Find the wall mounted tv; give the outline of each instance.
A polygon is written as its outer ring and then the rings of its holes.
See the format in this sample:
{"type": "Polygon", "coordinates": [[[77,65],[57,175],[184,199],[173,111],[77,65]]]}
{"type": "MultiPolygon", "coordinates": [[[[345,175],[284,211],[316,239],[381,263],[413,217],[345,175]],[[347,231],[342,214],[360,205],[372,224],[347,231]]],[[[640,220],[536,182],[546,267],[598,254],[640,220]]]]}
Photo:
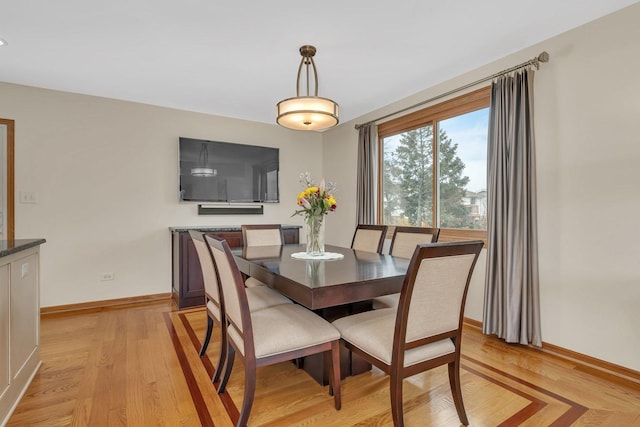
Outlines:
{"type": "Polygon", "coordinates": [[[279,170],[279,149],[275,148],[179,137],[179,165],[180,169],[179,196],[181,201],[193,201],[214,203],[218,202],[223,203],[279,202],[278,174],[279,170]]]}

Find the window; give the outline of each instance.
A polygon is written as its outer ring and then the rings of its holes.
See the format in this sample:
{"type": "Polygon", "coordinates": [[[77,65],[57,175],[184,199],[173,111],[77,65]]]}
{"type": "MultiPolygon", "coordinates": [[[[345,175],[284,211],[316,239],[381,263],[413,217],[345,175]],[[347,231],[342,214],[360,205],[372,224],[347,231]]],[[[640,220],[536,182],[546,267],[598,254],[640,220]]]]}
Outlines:
{"type": "MultiPolygon", "coordinates": [[[[487,221],[486,164],[490,89],[487,87],[379,125],[378,129],[381,159],[379,222],[389,225],[405,225],[465,230],[461,233],[452,231],[450,240],[470,238],[485,238],[487,221]],[[483,230],[480,234],[470,230],[483,230]]],[[[448,234],[443,230],[443,237],[448,234]]]]}

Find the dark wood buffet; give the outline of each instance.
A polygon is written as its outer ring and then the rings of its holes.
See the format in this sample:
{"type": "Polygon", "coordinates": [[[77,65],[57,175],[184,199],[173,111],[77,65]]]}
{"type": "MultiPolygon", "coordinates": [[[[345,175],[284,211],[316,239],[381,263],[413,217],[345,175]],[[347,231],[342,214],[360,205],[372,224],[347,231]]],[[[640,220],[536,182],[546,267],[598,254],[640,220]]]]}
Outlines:
{"type": "MultiPolygon", "coordinates": [[[[227,241],[230,247],[243,247],[243,241],[241,226],[195,227],[170,227],[172,239],[172,298],[179,309],[201,306],[205,305],[204,288],[200,265],[195,248],[187,231],[191,230],[201,231],[208,235],[223,238],[227,241]]],[[[282,229],[284,236],[285,244],[294,243],[299,243],[299,232],[300,226],[291,226],[283,225],[282,229]]]]}

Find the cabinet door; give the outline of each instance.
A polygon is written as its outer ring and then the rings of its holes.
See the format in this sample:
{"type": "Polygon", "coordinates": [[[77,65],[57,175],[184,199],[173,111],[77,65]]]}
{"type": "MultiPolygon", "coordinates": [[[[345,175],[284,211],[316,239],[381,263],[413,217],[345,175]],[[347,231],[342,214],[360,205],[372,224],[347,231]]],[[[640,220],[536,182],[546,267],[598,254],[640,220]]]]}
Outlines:
{"type": "Polygon", "coordinates": [[[204,286],[201,267],[196,248],[188,233],[184,233],[181,248],[184,252],[185,265],[184,278],[183,297],[190,298],[201,298],[200,304],[204,304],[204,286]]]}
{"type": "MultiPolygon", "coordinates": [[[[8,264],[0,266],[0,397],[4,394],[8,387],[10,382],[9,367],[9,322],[10,310],[9,306],[10,274],[10,269],[8,264]]],[[[0,416],[0,421],[3,419],[0,416]]]]}
{"type": "Polygon", "coordinates": [[[299,229],[297,228],[292,228],[290,229],[283,229],[284,239],[284,243],[287,244],[295,244],[299,243],[299,229]]]}
{"type": "Polygon", "coordinates": [[[227,231],[225,232],[207,232],[205,235],[212,236],[226,240],[228,244],[231,248],[240,247],[244,245],[243,239],[241,231],[227,231]]]}
{"type": "Polygon", "coordinates": [[[33,352],[37,349],[39,333],[38,329],[39,307],[37,259],[37,255],[34,254],[21,258],[11,263],[11,285],[10,294],[11,305],[10,322],[11,372],[13,379],[17,376],[22,368],[33,352]]]}

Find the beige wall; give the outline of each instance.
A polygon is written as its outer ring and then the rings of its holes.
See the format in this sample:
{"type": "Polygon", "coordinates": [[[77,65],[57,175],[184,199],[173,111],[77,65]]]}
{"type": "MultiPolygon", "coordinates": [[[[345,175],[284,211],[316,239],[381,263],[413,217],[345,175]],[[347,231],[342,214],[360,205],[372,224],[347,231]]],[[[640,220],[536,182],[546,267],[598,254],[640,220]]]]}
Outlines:
{"type": "Polygon", "coordinates": [[[298,176],[304,169],[319,177],[322,166],[321,134],[289,131],[278,126],[218,117],[126,102],[0,83],[0,117],[15,119],[16,198],[21,190],[37,192],[38,204],[16,204],[16,238],[42,237],[48,240],[42,247],[41,303],[43,307],[90,301],[171,292],[171,252],[169,227],[185,225],[238,225],[243,222],[284,222],[290,224],[303,224],[299,217],[289,218],[295,207],[295,195],[300,191],[298,176]],[[280,187],[282,204],[265,204],[265,215],[225,216],[197,216],[197,203],[178,203],[178,136],[280,147],[280,187]],[[99,281],[101,272],[115,272],[115,281],[99,281]]]}
{"type": "MultiPolygon", "coordinates": [[[[353,126],[476,80],[534,57],[543,50],[550,52],[551,60],[536,74],[535,88],[540,274],[543,341],[640,371],[640,235],[636,229],[640,210],[640,135],[638,124],[640,117],[640,3],[548,40],[379,110],[324,134],[324,176],[340,183],[339,210],[332,216],[327,241],[342,244],[348,243],[355,221],[355,175],[357,133],[353,126]]],[[[482,321],[484,264],[479,262],[470,291],[466,315],[482,321]]]]}

